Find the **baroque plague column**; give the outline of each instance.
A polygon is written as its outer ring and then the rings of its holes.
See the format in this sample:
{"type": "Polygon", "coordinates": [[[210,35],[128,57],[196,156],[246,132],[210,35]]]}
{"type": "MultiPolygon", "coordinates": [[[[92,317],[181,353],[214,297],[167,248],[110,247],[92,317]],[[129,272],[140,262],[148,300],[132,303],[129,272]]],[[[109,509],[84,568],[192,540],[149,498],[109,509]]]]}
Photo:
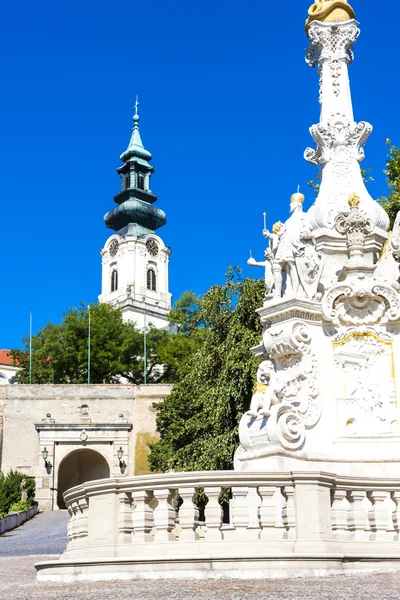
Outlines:
{"type": "Polygon", "coordinates": [[[256,389],[249,409],[240,422],[240,444],[235,457],[235,469],[241,471],[269,471],[284,469],[326,470],[337,473],[359,475],[398,475],[400,467],[400,413],[399,409],[400,347],[400,298],[399,294],[400,218],[396,220],[391,240],[387,242],[389,219],[384,210],[370,195],[365,187],[360,168],[364,155],[363,146],[372,130],[370,123],[354,121],[348,67],[353,59],[353,45],[360,33],[353,9],[346,0],[319,0],[309,8],[306,30],[310,42],[305,60],[312,67],[317,67],[320,79],[320,122],[309,129],[317,147],[305,151],[306,160],[320,167],[321,182],[318,197],[307,213],[302,212],[303,195],[296,192],[290,200],[291,218],[262,233],[270,240],[265,263],[257,263],[251,258],[249,264],[264,264],[268,283],[264,306],[258,310],[264,330],[262,342],[253,351],[260,359],[256,389]]]}

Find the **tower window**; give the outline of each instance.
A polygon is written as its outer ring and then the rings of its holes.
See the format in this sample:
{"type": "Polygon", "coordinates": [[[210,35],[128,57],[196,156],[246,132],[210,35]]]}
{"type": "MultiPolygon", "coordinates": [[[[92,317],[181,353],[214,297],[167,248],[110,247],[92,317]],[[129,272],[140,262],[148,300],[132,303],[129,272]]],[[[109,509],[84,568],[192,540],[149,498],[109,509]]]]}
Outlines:
{"type": "Polygon", "coordinates": [[[111,276],[111,292],[113,292],[117,290],[118,288],[118,274],[117,270],[113,270],[111,276]]]}
{"type": "Polygon", "coordinates": [[[130,174],[127,174],[125,180],[125,188],[128,189],[130,188],[130,174]]]}
{"type": "Polygon", "coordinates": [[[156,274],[154,270],[153,269],[149,269],[147,272],[147,289],[152,291],[156,291],[156,274]]]}
{"type": "Polygon", "coordinates": [[[138,173],[137,176],[137,188],[144,190],[144,176],[142,173],[138,173]]]}

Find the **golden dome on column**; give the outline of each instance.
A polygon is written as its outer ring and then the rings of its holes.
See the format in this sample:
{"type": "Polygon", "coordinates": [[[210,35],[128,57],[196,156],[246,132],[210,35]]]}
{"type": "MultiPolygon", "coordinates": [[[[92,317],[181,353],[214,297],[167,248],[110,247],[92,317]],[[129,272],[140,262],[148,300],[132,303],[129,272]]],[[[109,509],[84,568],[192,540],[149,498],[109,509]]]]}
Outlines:
{"type": "Polygon", "coordinates": [[[308,18],[306,22],[306,26],[307,30],[312,21],[317,20],[323,22],[332,22],[334,21],[343,22],[348,20],[355,19],[355,12],[347,0],[316,0],[312,6],[308,9],[308,18]]]}

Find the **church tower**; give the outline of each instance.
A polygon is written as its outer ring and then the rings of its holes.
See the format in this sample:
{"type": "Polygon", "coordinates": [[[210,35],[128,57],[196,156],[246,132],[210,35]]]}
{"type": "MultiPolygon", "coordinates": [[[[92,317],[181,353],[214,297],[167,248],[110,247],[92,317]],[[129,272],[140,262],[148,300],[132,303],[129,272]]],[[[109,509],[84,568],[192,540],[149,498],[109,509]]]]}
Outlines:
{"type": "Polygon", "coordinates": [[[168,269],[170,250],[155,232],[166,223],[166,214],[154,206],[157,198],[150,189],[150,180],[155,168],[148,163],[152,158],[151,154],[144,148],[139,131],[138,101],[136,100],[133,132],[127,149],[120,157],[124,164],[117,169],[122,183],[121,191],[113,198],[117,206],[103,217],[107,227],[116,231],[108,238],[102,251],[102,292],[98,299],[121,309],[125,321],[134,321],[139,328],[143,328],[146,314],[146,321],[161,329],[168,326],[168,313],[171,307],[171,295],[168,288],[168,269]]]}

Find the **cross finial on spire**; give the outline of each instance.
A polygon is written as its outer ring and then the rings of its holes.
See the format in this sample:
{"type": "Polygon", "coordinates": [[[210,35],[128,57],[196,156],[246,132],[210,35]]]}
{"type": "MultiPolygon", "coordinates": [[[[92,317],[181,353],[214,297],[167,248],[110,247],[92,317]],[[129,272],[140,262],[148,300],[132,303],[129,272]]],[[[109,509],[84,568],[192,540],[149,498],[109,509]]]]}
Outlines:
{"type": "Polygon", "coordinates": [[[300,191],[300,185],[298,185],[297,188],[297,193],[301,192],[300,191]]]}
{"type": "Polygon", "coordinates": [[[138,114],[138,105],[139,107],[138,94],[136,97],[136,101],[134,106],[135,110],[135,116],[139,115],[138,114]]]}

